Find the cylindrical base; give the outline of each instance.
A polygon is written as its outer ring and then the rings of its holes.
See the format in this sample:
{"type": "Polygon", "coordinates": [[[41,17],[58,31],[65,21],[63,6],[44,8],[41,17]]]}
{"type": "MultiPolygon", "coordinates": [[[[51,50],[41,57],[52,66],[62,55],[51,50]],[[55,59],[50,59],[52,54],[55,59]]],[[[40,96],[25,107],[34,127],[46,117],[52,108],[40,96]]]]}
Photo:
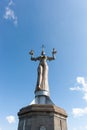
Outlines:
{"type": "Polygon", "coordinates": [[[50,97],[49,92],[44,90],[39,90],[41,91],[36,91],[35,94],[35,98],[34,99],[30,104],[30,105],[35,104],[53,104],[51,105],[55,104],[51,101],[50,97]]]}
{"type": "Polygon", "coordinates": [[[35,96],[50,96],[49,92],[44,90],[39,90],[41,91],[37,91],[35,92],[35,96]]]}

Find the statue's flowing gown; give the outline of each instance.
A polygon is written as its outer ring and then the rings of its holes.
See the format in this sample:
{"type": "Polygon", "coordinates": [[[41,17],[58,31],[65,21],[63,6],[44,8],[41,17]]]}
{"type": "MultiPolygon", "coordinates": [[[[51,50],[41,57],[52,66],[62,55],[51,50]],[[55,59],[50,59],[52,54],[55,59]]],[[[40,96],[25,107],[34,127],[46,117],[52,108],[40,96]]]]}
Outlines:
{"type": "Polygon", "coordinates": [[[37,80],[36,89],[35,91],[40,90],[44,90],[49,91],[48,78],[48,66],[46,61],[46,57],[42,58],[41,59],[37,70],[38,72],[38,76],[37,80]]]}

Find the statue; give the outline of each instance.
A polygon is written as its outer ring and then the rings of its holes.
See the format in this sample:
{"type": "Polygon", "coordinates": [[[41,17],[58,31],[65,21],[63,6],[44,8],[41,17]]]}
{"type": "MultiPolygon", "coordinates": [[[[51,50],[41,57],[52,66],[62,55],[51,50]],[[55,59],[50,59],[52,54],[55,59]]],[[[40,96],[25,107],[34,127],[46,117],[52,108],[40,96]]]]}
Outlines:
{"type": "Polygon", "coordinates": [[[46,56],[44,50],[44,46],[42,46],[42,51],[40,56],[38,57],[34,57],[34,52],[32,49],[29,53],[31,56],[31,60],[34,61],[39,61],[39,65],[37,71],[38,71],[38,75],[37,80],[35,92],[38,91],[42,90],[49,91],[48,78],[48,69],[47,60],[49,60],[50,61],[55,59],[55,55],[57,52],[53,47],[52,56],[53,57],[46,56]]]}

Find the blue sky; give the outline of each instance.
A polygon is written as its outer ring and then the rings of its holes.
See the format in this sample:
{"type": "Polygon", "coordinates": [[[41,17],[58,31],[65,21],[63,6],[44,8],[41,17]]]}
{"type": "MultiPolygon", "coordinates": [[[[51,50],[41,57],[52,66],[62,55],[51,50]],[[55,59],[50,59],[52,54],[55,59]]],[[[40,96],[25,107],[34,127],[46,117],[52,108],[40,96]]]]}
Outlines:
{"type": "Polygon", "coordinates": [[[87,1],[85,0],[60,0],[43,0],[45,1],[37,0],[4,0],[0,2],[0,62],[0,121],[0,130],[16,130],[18,126],[18,118],[17,113],[19,109],[25,106],[30,104],[34,97],[34,91],[36,83],[37,77],[37,70],[38,62],[35,63],[30,61],[30,57],[28,53],[31,49],[35,49],[35,56],[40,55],[42,43],[45,45],[45,50],[46,54],[50,56],[53,48],[55,48],[58,52],[56,56],[56,61],[48,62],[49,68],[49,84],[50,88],[51,98],[56,105],[61,107],[65,109],[68,114],[68,118],[67,122],[68,130],[87,130],[87,1]]]}

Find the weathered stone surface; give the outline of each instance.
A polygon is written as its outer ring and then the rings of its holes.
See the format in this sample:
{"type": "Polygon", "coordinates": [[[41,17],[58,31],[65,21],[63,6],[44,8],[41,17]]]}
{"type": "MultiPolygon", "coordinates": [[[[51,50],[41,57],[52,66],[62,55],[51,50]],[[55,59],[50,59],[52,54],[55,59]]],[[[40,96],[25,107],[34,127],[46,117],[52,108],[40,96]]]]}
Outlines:
{"type": "Polygon", "coordinates": [[[19,121],[18,130],[42,130],[40,129],[46,130],[44,129],[49,130],[67,130],[67,125],[66,121],[67,115],[64,109],[58,107],[53,105],[41,105],[33,104],[35,105],[31,105],[21,109],[18,114],[19,118],[19,121]]]}

